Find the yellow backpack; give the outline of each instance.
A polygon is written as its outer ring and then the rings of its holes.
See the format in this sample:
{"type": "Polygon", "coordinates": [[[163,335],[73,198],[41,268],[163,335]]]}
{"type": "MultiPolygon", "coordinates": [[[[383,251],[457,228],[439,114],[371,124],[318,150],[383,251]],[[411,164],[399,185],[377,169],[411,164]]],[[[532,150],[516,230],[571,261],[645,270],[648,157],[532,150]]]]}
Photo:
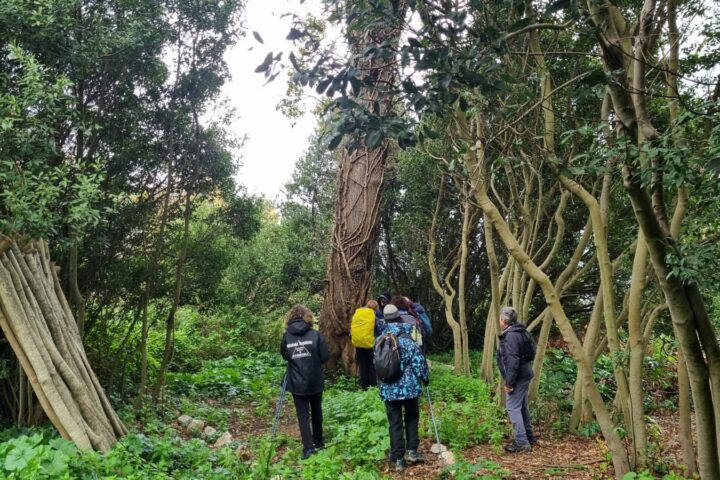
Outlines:
{"type": "Polygon", "coordinates": [[[352,343],[355,347],[364,348],[373,348],[375,340],[374,332],[375,326],[375,313],[371,308],[363,307],[356,310],[351,321],[351,337],[352,343]]]}

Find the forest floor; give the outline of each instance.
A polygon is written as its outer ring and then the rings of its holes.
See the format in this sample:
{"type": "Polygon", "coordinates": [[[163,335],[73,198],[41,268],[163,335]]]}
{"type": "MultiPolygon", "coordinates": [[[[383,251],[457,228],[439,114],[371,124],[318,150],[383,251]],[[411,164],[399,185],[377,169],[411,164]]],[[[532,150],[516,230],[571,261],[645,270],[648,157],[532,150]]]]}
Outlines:
{"type": "MultiPolygon", "coordinates": [[[[604,442],[597,438],[589,438],[572,435],[567,435],[561,438],[541,438],[531,453],[510,454],[490,445],[477,445],[464,449],[460,452],[464,458],[475,461],[483,459],[494,461],[509,472],[502,477],[508,479],[561,478],[576,479],[594,479],[612,477],[608,472],[607,449],[604,442]]],[[[240,441],[269,434],[272,426],[266,417],[260,417],[252,415],[252,407],[248,406],[245,413],[232,412],[228,422],[228,429],[233,436],[240,441]]],[[[432,479],[438,476],[444,467],[437,455],[429,453],[434,440],[425,437],[421,442],[420,451],[424,453],[426,459],[423,463],[407,467],[401,474],[390,471],[383,465],[383,473],[394,479],[432,479]]],[[[279,427],[279,432],[293,438],[299,439],[300,435],[292,402],[289,398],[289,403],[284,407],[279,427]]],[[[275,456],[279,458],[287,447],[280,446],[275,456]]]]}
{"type": "MultiPolygon", "coordinates": [[[[501,478],[510,479],[599,479],[612,478],[612,467],[605,442],[599,437],[586,437],[570,434],[559,437],[544,437],[541,430],[539,441],[531,453],[509,454],[499,448],[484,444],[473,446],[460,451],[462,457],[473,461],[488,460],[498,464],[508,472],[501,478]]],[[[269,434],[272,426],[267,417],[256,416],[252,414],[252,406],[248,405],[246,411],[235,411],[229,416],[228,429],[235,439],[244,440],[269,434]]],[[[434,440],[425,437],[421,442],[420,450],[425,454],[426,462],[408,467],[401,473],[395,473],[383,465],[382,471],[389,477],[397,480],[410,478],[419,479],[436,479],[444,467],[438,456],[429,452],[434,440]]],[[[679,460],[679,445],[677,445],[677,418],[669,412],[663,412],[652,419],[658,426],[664,456],[679,460]]],[[[284,408],[279,427],[278,432],[299,440],[300,435],[292,402],[291,398],[284,408]]],[[[276,454],[276,458],[281,457],[288,446],[280,446],[276,454]]]]}

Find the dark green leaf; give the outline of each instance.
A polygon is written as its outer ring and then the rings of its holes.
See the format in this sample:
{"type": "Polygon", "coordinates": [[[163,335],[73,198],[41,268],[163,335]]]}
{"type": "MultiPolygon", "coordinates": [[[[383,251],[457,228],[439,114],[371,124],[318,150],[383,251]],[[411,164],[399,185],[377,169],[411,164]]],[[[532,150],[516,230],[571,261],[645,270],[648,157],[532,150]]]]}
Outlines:
{"type": "Polygon", "coordinates": [[[291,29],[287,36],[286,37],[287,40],[289,40],[293,41],[299,39],[303,36],[304,36],[304,33],[298,29],[295,28],[291,28],[291,29]]]}
{"type": "Polygon", "coordinates": [[[290,61],[292,65],[295,70],[300,70],[299,65],[295,56],[293,52],[290,52],[289,57],[290,61]]]}
{"type": "Polygon", "coordinates": [[[383,135],[382,131],[378,130],[371,130],[366,134],[365,139],[365,145],[369,148],[374,148],[378,147],[381,143],[383,139],[383,135]]]}
{"type": "Polygon", "coordinates": [[[273,53],[271,52],[269,53],[268,53],[263,61],[255,70],[256,73],[262,72],[266,72],[268,70],[273,59],[273,53]]]}
{"type": "Polygon", "coordinates": [[[462,97],[459,98],[459,103],[460,109],[464,112],[465,112],[469,109],[469,105],[467,101],[462,97]]]}
{"type": "Polygon", "coordinates": [[[319,82],[316,88],[316,92],[319,94],[323,94],[329,85],[332,80],[332,78],[327,78],[319,82]]]}
{"type": "Polygon", "coordinates": [[[513,24],[508,30],[510,32],[514,32],[522,29],[532,24],[535,19],[532,17],[526,17],[522,19],[521,19],[513,24]]]}
{"type": "Polygon", "coordinates": [[[330,141],[328,145],[328,150],[334,150],[338,147],[341,142],[343,138],[343,134],[338,134],[333,137],[330,141]]]}
{"type": "Polygon", "coordinates": [[[571,5],[571,0],[556,0],[548,5],[545,11],[546,14],[551,14],[564,9],[571,5]]]}
{"type": "Polygon", "coordinates": [[[350,76],[349,79],[353,92],[354,97],[355,96],[359,96],[361,88],[361,83],[359,79],[355,76],[350,76]]]}
{"type": "Polygon", "coordinates": [[[712,170],[718,173],[720,173],[720,157],[712,159],[708,162],[708,163],[706,167],[707,169],[712,170]]]}

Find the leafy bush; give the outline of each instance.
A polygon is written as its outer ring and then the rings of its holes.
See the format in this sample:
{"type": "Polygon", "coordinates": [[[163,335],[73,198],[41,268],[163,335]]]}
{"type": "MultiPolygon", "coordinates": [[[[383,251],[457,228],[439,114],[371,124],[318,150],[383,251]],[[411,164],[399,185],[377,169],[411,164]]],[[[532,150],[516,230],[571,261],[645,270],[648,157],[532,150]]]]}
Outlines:
{"type": "Polygon", "coordinates": [[[105,478],[109,479],[118,477],[135,479],[152,478],[202,479],[243,478],[247,473],[247,467],[235,459],[232,449],[226,447],[215,451],[208,448],[202,440],[194,440],[186,441],[177,437],[150,438],[140,434],[132,434],[119,441],[109,452],[102,454],[91,452],[84,453],[72,465],[73,478],[88,479],[105,478]]]}
{"type": "Polygon", "coordinates": [[[333,450],[341,458],[354,467],[362,465],[370,465],[384,459],[389,448],[388,424],[385,408],[376,388],[371,388],[366,391],[349,392],[345,391],[329,391],[323,404],[324,421],[329,442],[327,450],[333,450]]]}
{"type": "Polygon", "coordinates": [[[12,438],[0,444],[0,471],[2,478],[17,479],[69,478],[69,462],[79,452],[73,443],[57,437],[53,438],[46,432],[12,438]]]}
{"type": "Polygon", "coordinates": [[[244,358],[229,357],[221,360],[205,362],[199,371],[195,373],[174,373],[168,374],[168,383],[171,389],[177,393],[215,397],[251,399],[266,401],[274,396],[277,392],[285,371],[284,363],[279,355],[263,352],[244,358]]]}
{"type": "MultiPolygon", "coordinates": [[[[503,414],[492,400],[491,389],[486,383],[479,379],[466,377],[453,374],[449,366],[434,364],[432,369],[430,389],[441,441],[446,442],[453,448],[463,448],[472,444],[488,442],[494,445],[499,445],[507,430],[505,426],[503,414]]],[[[434,437],[434,431],[430,419],[427,415],[420,418],[427,436],[434,437]]]]}
{"type": "Polygon", "coordinates": [[[622,480],[654,480],[658,479],[665,480],[682,480],[685,478],[674,473],[670,473],[665,475],[661,477],[657,477],[651,474],[649,471],[645,470],[645,471],[638,473],[634,472],[630,472],[624,475],[622,480]]]}

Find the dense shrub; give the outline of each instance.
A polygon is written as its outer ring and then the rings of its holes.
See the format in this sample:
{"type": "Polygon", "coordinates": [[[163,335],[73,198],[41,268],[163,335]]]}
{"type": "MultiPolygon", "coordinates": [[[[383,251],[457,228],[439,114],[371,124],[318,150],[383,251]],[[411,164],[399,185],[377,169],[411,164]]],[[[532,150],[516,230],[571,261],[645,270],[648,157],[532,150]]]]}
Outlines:
{"type": "MultiPolygon", "coordinates": [[[[453,448],[463,448],[472,444],[488,442],[498,446],[507,431],[502,413],[492,399],[491,388],[481,380],[452,374],[451,367],[434,363],[431,372],[430,393],[433,401],[437,424],[441,441],[446,442],[453,448]]],[[[430,418],[426,415],[420,419],[426,436],[435,437],[430,418]]]]}
{"type": "Polygon", "coordinates": [[[205,362],[197,373],[172,373],[168,375],[168,384],[173,391],[179,394],[187,394],[193,396],[207,396],[223,398],[246,398],[268,399],[276,395],[283,377],[286,366],[279,355],[263,352],[253,354],[245,358],[230,357],[219,360],[205,362]]]}

